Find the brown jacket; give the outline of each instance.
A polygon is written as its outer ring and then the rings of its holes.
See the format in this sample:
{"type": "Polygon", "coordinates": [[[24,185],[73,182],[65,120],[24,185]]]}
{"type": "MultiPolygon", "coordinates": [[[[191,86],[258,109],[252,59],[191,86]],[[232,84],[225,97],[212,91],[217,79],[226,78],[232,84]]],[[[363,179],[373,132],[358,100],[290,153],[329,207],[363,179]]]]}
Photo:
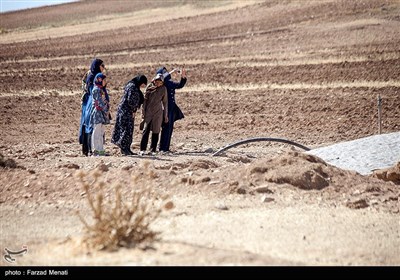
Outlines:
{"type": "Polygon", "coordinates": [[[151,122],[150,130],[154,133],[159,133],[161,129],[161,126],[164,120],[167,115],[168,109],[168,100],[167,91],[164,85],[154,89],[154,85],[152,82],[146,89],[144,96],[144,99],[142,115],[144,115],[144,119],[147,127],[147,125],[151,122]]]}

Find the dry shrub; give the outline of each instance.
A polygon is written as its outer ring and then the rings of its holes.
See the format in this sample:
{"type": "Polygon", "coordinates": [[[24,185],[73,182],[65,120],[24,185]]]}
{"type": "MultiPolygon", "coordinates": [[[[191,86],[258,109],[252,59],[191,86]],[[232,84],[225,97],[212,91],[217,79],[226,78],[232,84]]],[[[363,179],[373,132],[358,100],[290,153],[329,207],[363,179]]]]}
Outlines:
{"type": "Polygon", "coordinates": [[[19,168],[19,167],[15,161],[16,160],[14,160],[10,158],[6,159],[3,155],[3,154],[0,153],[0,167],[5,168],[19,168]]]}
{"type": "Polygon", "coordinates": [[[94,223],[91,225],[78,213],[80,219],[84,225],[86,230],[86,234],[83,241],[89,249],[106,250],[114,251],[121,247],[134,247],[140,244],[146,246],[157,239],[159,233],[150,229],[151,223],[158,218],[162,210],[164,204],[166,205],[165,209],[170,209],[170,201],[166,203],[166,197],[160,198],[152,192],[151,179],[155,176],[153,170],[149,169],[147,162],[144,166],[145,172],[132,176],[131,187],[133,191],[130,195],[122,195],[120,183],[114,186],[115,191],[115,195],[106,197],[104,194],[105,182],[101,180],[101,172],[96,169],[91,174],[80,171],[78,175],[85,191],[86,195],[93,217],[94,223]],[[93,177],[92,183],[88,183],[89,177],[93,177]],[[140,181],[144,177],[149,184],[145,185],[146,180],[140,181]],[[94,195],[92,192],[98,192],[94,195]]]}

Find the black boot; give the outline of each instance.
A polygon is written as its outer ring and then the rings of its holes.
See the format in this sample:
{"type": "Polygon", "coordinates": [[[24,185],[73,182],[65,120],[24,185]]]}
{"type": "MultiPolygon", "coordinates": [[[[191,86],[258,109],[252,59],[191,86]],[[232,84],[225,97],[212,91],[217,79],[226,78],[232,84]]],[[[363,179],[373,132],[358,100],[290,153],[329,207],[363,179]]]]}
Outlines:
{"type": "Polygon", "coordinates": [[[121,151],[122,155],[128,156],[129,155],[133,155],[130,153],[131,152],[126,149],[122,149],[121,147],[121,151]]]}

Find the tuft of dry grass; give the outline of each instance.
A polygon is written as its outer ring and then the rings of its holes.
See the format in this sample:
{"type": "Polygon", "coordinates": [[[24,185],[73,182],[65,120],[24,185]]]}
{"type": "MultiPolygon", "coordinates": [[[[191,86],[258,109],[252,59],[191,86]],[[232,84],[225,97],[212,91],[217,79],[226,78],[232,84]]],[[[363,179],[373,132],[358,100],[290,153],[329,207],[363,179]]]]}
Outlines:
{"type": "Polygon", "coordinates": [[[153,231],[150,227],[153,221],[158,218],[163,209],[169,210],[171,202],[169,201],[165,204],[167,197],[160,197],[155,194],[152,187],[151,180],[155,175],[154,171],[149,168],[149,164],[145,163],[143,167],[144,171],[139,174],[132,175],[131,186],[130,186],[133,191],[129,194],[123,194],[121,185],[118,182],[114,187],[114,196],[105,194],[106,183],[102,179],[102,173],[97,169],[89,173],[79,171],[78,176],[84,189],[92,214],[93,224],[89,224],[78,211],[77,214],[84,225],[86,232],[83,241],[89,249],[114,251],[122,247],[134,247],[140,244],[146,246],[158,239],[160,233],[153,231]]]}

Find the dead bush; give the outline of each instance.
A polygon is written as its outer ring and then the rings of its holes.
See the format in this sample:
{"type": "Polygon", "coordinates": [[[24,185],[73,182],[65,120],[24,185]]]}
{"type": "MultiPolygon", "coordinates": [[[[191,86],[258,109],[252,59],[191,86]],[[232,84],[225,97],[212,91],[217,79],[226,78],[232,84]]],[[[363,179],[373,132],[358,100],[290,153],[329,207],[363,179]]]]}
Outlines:
{"type": "Polygon", "coordinates": [[[7,160],[0,152],[0,167],[7,168],[17,168],[18,166],[15,161],[15,160],[8,158],[7,160]]]}
{"type": "MultiPolygon", "coordinates": [[[[166,197],[160,197],[155,194],[151,185],[151,179],[154,175],[154,172],[148,168],[148,163],[144,165],[145,172],[138,174],[133,174],[131,182],[131,194],[122,194],[120,183],[114,186],[114,195],[105,196],[105,190],[106,184],[101,178],[101,172],[97,169],[90,173],[79,172],[78,175],[82,184],[91,210],[94,223],[91,225],[85,220],[79,212],[77,214],[85,227],[86,231],[83,241],[89,249],[117,251],[119,247],[134,247],[140,244],[144,246],[148,245],[157,239],[160,233],[153,231],[150,227],[153,221],[159,217],[164,205],[170,206],[170,201],[166,203],[166,197]]],[[[164,209],[170,209],[168,206],[164,209]]]]}

